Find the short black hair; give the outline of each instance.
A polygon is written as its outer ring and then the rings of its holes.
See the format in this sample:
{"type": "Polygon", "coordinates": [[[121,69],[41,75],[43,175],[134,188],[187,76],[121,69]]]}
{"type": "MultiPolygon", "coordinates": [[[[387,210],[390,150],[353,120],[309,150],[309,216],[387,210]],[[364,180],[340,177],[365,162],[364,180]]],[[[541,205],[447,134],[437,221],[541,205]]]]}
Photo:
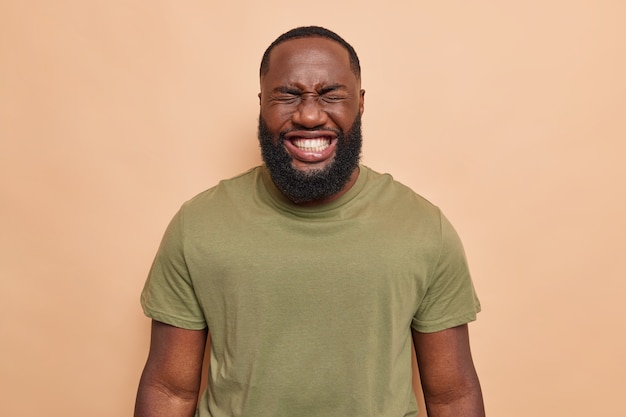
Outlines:
{"type": "Polygon", "coordinates": [[[303,27],[298,27],[284,33],[271,43],[264,53],[260,67],[260,77],[266,75],[269,70],[270,52],[278,45],[288,40],[313,37],[320,37],[332,40],[338,43],[348,51],[351,69],[359,81],[362,73],[361,72],[359,59],[356,52],[353,47],[335,32],[319,26],[305,26],[303,27]]]}

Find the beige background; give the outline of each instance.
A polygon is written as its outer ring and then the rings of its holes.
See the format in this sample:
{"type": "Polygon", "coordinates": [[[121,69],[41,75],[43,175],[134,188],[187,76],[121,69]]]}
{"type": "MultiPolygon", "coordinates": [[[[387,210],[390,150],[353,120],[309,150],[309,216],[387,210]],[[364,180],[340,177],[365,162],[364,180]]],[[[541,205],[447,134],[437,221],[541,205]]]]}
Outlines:
{"type": "Polygon", "coordinates": [[[387,171],[444,209],[464,240],[484,311],[471,327],[473,350],[490,416],[626,416],[625,318],[626,156],[626,3],[621,1],[325,1],[182,1],[92,0],[20,1],[0,0],[0,416],[131,416],[136,386],[147,351],[149,323],[139,308],[139,293],[162,232],[180,203],[202,190],[259,162],[256,140],[258,64],[264,48],[283,31],[302,24],[321,24],[337,31],[355,46],[361,57],[366,95],[364,162],[379,171],[387,171]]]}

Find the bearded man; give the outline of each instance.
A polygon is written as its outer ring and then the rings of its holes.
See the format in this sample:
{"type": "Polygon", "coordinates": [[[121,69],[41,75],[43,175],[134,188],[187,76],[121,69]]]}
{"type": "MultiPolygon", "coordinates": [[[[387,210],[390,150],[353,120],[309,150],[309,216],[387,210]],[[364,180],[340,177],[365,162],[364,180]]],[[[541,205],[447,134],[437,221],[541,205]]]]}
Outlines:
{"type": "Polygon", "coordinates": [[[481,390],[471,356],[467,326],[480,310],[459,237],[439,209],[388,175],[378,173],[360,163],[362,114],[364,103],[359,60],[353,48],[336,33],[320,27],[300,27],[281,35],[267,49],[260,64],[260,93],[259,140],[264,164],[220,183],[185,203],[168,227],[141,296],[142,307],[152,322],[150,353],[139,386],[135,416],[202,417],[248,416],[261,417],[410,417],[419,414],[412,384],[412,346],[416,352],[429,417],[484,416],[481,390]],[[198,401],[203,359],[210,332],[210,360],[206,390],[198,401]]]}

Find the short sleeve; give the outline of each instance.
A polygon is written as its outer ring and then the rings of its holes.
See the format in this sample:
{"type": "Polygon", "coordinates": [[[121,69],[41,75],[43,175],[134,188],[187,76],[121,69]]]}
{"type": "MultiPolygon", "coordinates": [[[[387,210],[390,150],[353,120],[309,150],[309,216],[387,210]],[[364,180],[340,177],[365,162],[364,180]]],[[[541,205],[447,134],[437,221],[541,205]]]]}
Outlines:
{"type": "Polygon", "coordinates": [[[185,259],[184,246],[184,216],[182,208],[174,217],[167,228],[141,294],[141,304],[145,315],[155,320],[181,328],[196,330],[206,328],[206,321],[197,300],[193,285],[185,259]]]}
{"type": "Polygon", "coordinates": [[[477,314],[481,308],[480,304],[475,292],[461,240],[453,227],[443,214],[440,214],[441,245],[439,255],[425,295],[412,321],[412,327],[417,331],[427,333],[434,332],[461,325],[475,320],[477,314]]]}

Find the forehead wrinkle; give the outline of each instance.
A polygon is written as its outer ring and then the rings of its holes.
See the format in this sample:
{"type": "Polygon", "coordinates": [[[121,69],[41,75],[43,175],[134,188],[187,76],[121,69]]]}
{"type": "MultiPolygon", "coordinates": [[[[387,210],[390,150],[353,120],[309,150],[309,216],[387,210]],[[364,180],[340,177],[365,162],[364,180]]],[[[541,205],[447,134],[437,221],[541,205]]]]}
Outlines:
{"type": "Polygon", "coordinates": [[[286,41],[276,46],[270,55],[268,63],[268,72],[271,72],[277,61],[282,61],[295,65],[303,65],[307,66],[322,65],[330,65],[335,67],[340,65],[353,74],[349,53],[340,45],[333,41],[322,38],[300,38],[286,41]]]}
{"type": "MultiPolygon", "coordinates": [[[[347,90],[349,89],[347,85],[340,83],[336,83],[323,81],[311,84],[311,88],[319,92],[325,92],[341,90],[347,90]]],[[[275,87],[272,91],[281,92],[288,92],[292,90],[297,90],[301,91],[305,90],[310,87],[299,81],[295,82],[288,82],[283,85],[279,85],[275,87]]]]}
{"type": "Polygon", "coordinates": [[[317,90],[325,88],[342,89],[349,89],[353,81],[359,82],[356,78],[352,79],[353,75],[352,72],[338,73],[332,65],[318,62],[314,65],[298,65],[297,67],[289,66],[276,70],[273,74],[268,73],[265,78],[269,82],[280,87],[293,87],[301,89],[313,89],[317,90]]]}
{"type": "Polygon", "coordinates": [[[270,55],[267,72],[260,77],[261,91],[278,92],[277,88],[285,88],[298,89],[299,91],[318,92],[331,86],[339,86],[340,91],[352,91],[353,88],[360,89],[360,80],[354,72],[351,66],[349,53],[339,45],[324,39],[307,39],[289,40],[282,44],[277,45],[270,55]]]}

